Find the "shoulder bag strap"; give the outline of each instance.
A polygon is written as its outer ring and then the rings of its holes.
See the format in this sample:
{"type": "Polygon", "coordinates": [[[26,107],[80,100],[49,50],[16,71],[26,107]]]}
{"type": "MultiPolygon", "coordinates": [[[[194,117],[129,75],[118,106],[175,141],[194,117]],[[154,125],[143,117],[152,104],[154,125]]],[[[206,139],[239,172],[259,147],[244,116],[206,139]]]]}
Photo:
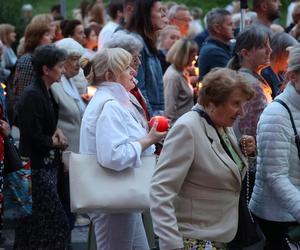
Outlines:
{"type": "Polygon", "coordinates": [[[285,102],[280,99],[277,99],[273,100],[273,101],[281,104],[287,111],[289,115],[292,126],[294,132],[295,138],[295,142],[298,152],[298,156],[300,160],[300,138],[296,128],[292,114],[288,106],[285,102]]]}

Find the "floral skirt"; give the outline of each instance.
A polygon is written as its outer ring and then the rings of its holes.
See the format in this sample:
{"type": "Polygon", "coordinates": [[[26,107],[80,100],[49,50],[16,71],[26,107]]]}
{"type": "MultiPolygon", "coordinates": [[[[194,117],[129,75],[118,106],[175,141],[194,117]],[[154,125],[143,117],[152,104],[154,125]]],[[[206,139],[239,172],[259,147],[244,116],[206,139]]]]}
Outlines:
{"type": "Polygon", "coordinates": [[[184,238],[184,250],[203,250],[207,249],[216,250],[225,250],[227,249],[226,244],[222,243],[218,243],[204,240],[199,240],[184,238]]]}
{"type": "Polygon", "coordinates": [[[27,250],[33,249],[36,250],[40,249],[47,250],[63,250],[67,248],[70,238],[70,232],[67,217],[58,195],[57,188],[57,168],[53,166],[46,166],[40,169],[32,169],[32,196],[33,200],[32,211],[32,215],[18,220],[16,224],[15,241],[14,249],[27,250]]]}

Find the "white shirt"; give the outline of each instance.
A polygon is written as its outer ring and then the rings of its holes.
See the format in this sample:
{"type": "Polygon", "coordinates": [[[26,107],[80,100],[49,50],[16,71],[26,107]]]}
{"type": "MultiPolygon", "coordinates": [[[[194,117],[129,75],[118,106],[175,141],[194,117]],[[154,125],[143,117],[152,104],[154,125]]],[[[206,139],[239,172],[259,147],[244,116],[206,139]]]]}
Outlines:
{"type": "Polygon", "coordinates": [[[99,35],[98,40],[98,50],[104,47],[104,44],[108,42],[111,38],[116,29],[116,28],[120,25],[114,22],[110,21],[102,28],[102,29],[99,35]]]}
{"type": "MultiPolygon", "coordinates": [[[[131,104],[128,93],[122,85],[118,83],[108,82],[103,82],[86,108],[82,121],[80,135],[80,153],[85,153],[96,154],[99,163],[104,167],[119,171],[129,167],[141,167],[141,161],[140,157],[142,153],[142,148],[138,140],[147,135],[147,130],[141,126],[132,114],[133,105],[131,104]]],[[[142,154],[149,155],[154,153],[154,145],[145,150],[142,154]]]]}
{"type": "Polygon", "coordinates": [[[293,2],[289,4],[287,14],[286,21],[286,25],[287,27],[293,22],[292,13],[296,4],[297,3],[293,2]]]}

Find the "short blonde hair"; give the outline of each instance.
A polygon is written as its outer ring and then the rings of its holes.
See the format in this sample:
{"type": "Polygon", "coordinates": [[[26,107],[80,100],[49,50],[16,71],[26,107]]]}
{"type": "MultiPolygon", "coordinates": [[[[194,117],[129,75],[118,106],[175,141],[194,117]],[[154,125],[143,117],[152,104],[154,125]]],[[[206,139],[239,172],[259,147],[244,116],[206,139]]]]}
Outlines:
{"type": "Polygon", "coordinates": [[[93,85],[98,85],[107,80],[106,79],[105,76],[107,72],[111,72],[115,76],[119,75],[129,67],[131,62],[132,58],[131,54],[125,50],[121,48],[102,48],[96,53],[91,62],[91,72],[88,78],[89,82],[93,85]]]}
{"type": "Polygon", "coordinates": [[[167,54],[166,57],[167,62],[171,63],[172,64],[178,69],[188,66],[191,53],[198,53],[199,50],[196,42],[190,39],[186,38],[182,38],[182,39],[176,41],[170,49],[167,54]]]}
{"type": "Polygon", "coordinates": [[[180,32],[179,28],[177,26],[173,25],[166,25],[165,28],[160,31],[158,39],[158,47],[159,49],[163,49],[163,44],[165,40],[168,36],[171,30],[172,31],[174,30],[180,32]]]}
{"type": "Polygon", "coordinates": [[[222,104],[226,102],[234,89],[240,89],[245,96],[248,101],[255,95],[255,92],[248,80],[236,71],[226,68],[215,68],[208,73],[204,78],[202,82],[202,87],[199,93],[198,102],[201,106],[207,107],[211,103],[217,106],[222,104]]]}
{"type": "Polygon", "coordinates": [[[10,33],[15,32],[15,27],[13,25],[9,24],[0,24],[0,38],[5,45],[8,45],[9,44],[8,37],[10,33]]]}

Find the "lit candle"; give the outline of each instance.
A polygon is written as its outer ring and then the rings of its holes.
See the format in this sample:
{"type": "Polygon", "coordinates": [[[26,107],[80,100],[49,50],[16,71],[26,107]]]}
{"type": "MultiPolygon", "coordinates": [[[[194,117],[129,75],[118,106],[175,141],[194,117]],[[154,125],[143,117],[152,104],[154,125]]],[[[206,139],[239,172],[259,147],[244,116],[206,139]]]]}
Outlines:
{"type": "Polygon", "coordinates": [[[195,60],[193,60],[193,64],[195,73],[197,77],[198,76],[199,78],[199,69],[196,64],[198,57],[199,56],[195,56],[195,60]]]}
{"type": "Polygon", "coordinates": [[[202,82],[198,82],[197,87],[199,91],[202,87],[202,82]]]}
{"type": "Polygon", "coordinates": [[[87,89],[87,94],[91,97],[94,95],[97,89],[96,87],[92,86],[88,86],[87,89]]]}
{"type": "Polygon", "coordinates": [[[6,86],[5,84],[1,82],[1,86],[3,89],[4,90],[3,93],[6,97],[7,93],[6,90],[5,92],[6,86]]]}

